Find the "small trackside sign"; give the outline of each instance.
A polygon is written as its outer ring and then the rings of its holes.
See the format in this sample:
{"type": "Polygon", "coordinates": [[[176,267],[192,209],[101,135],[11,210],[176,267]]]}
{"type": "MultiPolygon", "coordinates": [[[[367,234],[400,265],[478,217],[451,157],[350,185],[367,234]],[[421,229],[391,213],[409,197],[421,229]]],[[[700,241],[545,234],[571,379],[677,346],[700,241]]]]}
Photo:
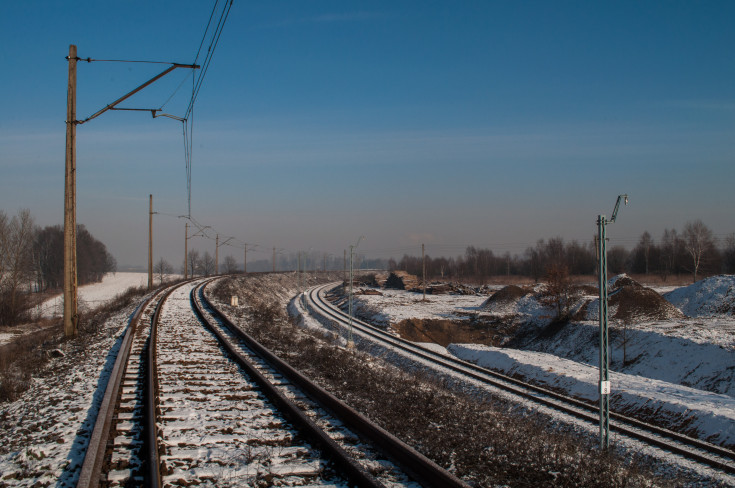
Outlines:
{"type": "Polygon", "coordinates": [[[609,395],[611,391],[611,385],[610,381],[601,381],[600,384],[600,394],[603,395],[609,395]]]}

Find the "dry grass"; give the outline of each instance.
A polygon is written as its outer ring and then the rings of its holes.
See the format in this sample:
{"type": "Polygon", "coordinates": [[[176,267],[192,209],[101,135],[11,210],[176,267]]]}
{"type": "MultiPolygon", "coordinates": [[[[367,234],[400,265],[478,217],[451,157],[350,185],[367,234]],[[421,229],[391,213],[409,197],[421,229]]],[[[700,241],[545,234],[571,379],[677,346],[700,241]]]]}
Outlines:
{"type": "Polygon", "coordinates": [[[78,327],[79,335],[71,339],[64,338],[62,319],[46,320],[40,330],[18,336],[9,343],[0,347],[0,403],[13,401],[17,399],[27,390],[31,383],[31,378],[45,367],[53,350],[61,348],[69,341],[73,341],[75,348],[84,348],[86,343],[96,334],[100,331],[101,326],[115,313],[132,304],[148,291],[143,287],[129,289],[105,305],[93,310],[81,311],[78,327]]]}
{"type": "MultiPolygon", "coordinates": [[[[609,487],[668,486],[687,485],[681,478],[676,481],[658,479],[638,460],[600,452],[593,441],[553,427],[549,418],[495,398],[479,398],[458,393],[430,378],[408,374],[366,354],[345,350],[322,336],[296,327],[286,316],[281,306],[274,315],[275,304],[260,297],[246,307],[235,309],[223,307],[240,318],[236,321],[257,339],[302,372],[364,414],[439,464],[478,486],[574,486],[609,487]]],[[[227,281],[212,293],[220,300],[238,290],[247,290],[249,286],[227,281]]],[[[251,288],[247,295],[258,295],[251,288]]]]}

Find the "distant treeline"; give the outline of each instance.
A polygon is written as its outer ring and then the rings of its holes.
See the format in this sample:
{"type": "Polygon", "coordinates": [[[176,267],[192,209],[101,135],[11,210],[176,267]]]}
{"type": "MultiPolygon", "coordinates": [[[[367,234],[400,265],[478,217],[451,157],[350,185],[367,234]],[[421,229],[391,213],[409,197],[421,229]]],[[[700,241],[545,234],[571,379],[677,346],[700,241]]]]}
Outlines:
{"type": "MultiPolygon", "coordinates": [[[[631,251],[620,245],[607,248],[608,273],[655,274],[665,281],[671,275],[690,274],[695,281],[703,276],[724,273],[735,273],[735,234],[731,234],[720,242],[715,239],[711,231],[700,220],[686,224],[681,234],[674,229],[666,229],[657,243],[648,232],[644,232],[636,246],[631,251]]],[[[536,281],[542,280],[553,266],[564,266],[570,275],[593,275],[597,273],[597,246],[593,239],[585,244],[575,241],[565,242],[560,236],[547,240],[539,240],[535,246],[527,248],[522,255],[496,254],[491,250],[468,247],[463,255],[456,257],[426,257],[426,277],[433,279],[474,280],[480,281],[503,275],[514,275],[531,277],[536,281]]],[[[422,257],[404,255],[400,260],[390,259],[388,265],[389,270],[403,270],[418,276],[422,276],[422,257]]]]}
{"type": "MultiPolygon", "coordinates": [[[[60,288],[63,283],[63,228],[59,225],[42,228],[35,226],[29,210],[23,209],[10,218],[0,209],[0,325],[13,325],[21,319],[28,306],[29,292],[60,288]]],[[[83,225],[77,225],[77,272],[79,285],[100,281],[105,274],[116,270],[115,260],[108,252],[104,244],[94,238],[83,225]]]]}

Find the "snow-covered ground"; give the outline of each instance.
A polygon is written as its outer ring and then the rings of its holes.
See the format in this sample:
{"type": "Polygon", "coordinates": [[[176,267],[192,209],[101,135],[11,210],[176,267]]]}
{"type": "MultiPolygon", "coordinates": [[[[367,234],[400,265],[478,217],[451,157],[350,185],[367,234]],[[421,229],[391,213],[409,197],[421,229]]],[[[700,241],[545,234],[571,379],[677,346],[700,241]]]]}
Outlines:
{"type": "MultiPolygon", "coordinates": [[[[101,283],[88,284],[78,288],[78,306],[81,311],[92,310],[105,304],[131,288],[143,287],[147,286],[147,273],[131,272],[118,272],[105,275],[101,283]]],[[[32,311],[31,316],[35,319],[46,319],[63,316],[63,299],[61,294],[45,301],[32,311]]],[[[4,329],[0,333],[0,346],[9,342],[20,335],[25,334],[39,330],[41,326],[36,324],[28,324],[20,326],[4,329]]],[[[181,278],[181,275],[172,274],[165,277],[164,281],[171,281],[181,278]]],[[[159,286],[159,278],[154,275],[154,285],[159,286]]]]}
{"type": "MultiPolygon", "coordinates": [[[[78,287],[78,296],[79,306],[93,308],[104,304],[132,287],[140,287],[147,286],[148,274],[136,272],[116,272],[105,275],[101,283],[94,283],[78,287]]],[[[37,311],[40,317],[47,317],[61,316],[63,313],[63,300],[61,294],[44,302],[37,311]]],[[[170,280],[179,278],[179,275],[167,275],[170,280]]],[[[159,281],[158,277],[154,275],[154,285],[158,285],[159,281]]]]}
{"type": "MultiPolygon", "coordinates": [[[[720,444],[735,446],[735,317],[733,311],[735,300],[735,275],[712,277],[689,286],[665,290],[664,298],[689,317],[625,322],[611,318],[610,341],[614,407],[625,412],[640,410],[652,413],[672,427],[720,444]]],[[[501,348],[471,344],[451,344],[447,352],[502,372],[521,375],[532,381],[564,390],[581,398],[596,400],[599,375],[599,327],[597,323],[597,300],[592,296],[582,296],[575,307],[586,312],[583,318],[550,333],[546,329],[553,313],[530,294],[490,306],[484,306],[485,296],[442,295],[429,297],[430,303],[421,302],[422,294],[395,290],[381,290],[383,295],[356,295],[356,309],[374,316],[375,322],[387,325],[409,318],[434,319],[460,319],[472,316],[490,316],[519,323],[528,336],[520,349],[501,348]]],[[[612,318],[617,309],[610,309],[612,318]]]]}
{"type": "MultiPolygon", "coordinates": [[[[610,377],[612,385],[611,405],[615,410],[625,412],[643,411],[655,413],[656,418],[660,421],[665,419],[668,426],[714,443],[725,445],[735,445],[735,398],[727,395],[713,393],[639,375],[611,372],[610,377]]],[[[546,353],[468,344],[448,346],[448,351],[456,357],[511,375],[519,375],[538,384],[549,386],[565,391],[576,397],[592,401],[598,401],[599,368],[546,353]]]]}
{"type": "Polygon", "coordinates": [[[380,292],[384,295],[355,295],[355,301],[357,312],[370,313],[373,323],[384,324],[395,323],[405,319],[415,318],[424,319],[457,319],[466,318],[467,314],[476,312],[488,296],[476,295],[427,295],[426,301],[423,301],[423,294],[391,289],[385,289],[380,292]]]}
{"type": "Polygon", "coordinates": [[[75,340],[62,342],[59,347],[65,356],[52,359],[39,376],[33,378],[29,389],[16,401],[0,405],[0,486],[16,486],[20,487],[43,486],[71,487],[76,485],[76,480],[96,418],[100,403],[120,345],[120,337],[136,305],[132,305],[111,317],[96,335],[87,338],[85,343],[75,340]]]}

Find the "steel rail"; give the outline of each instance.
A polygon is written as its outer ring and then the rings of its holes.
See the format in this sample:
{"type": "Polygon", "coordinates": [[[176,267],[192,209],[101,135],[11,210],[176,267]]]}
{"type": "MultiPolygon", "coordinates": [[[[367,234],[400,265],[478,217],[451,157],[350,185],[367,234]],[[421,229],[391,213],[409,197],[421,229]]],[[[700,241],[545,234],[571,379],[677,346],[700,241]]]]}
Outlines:
{"type": "Polygon", "coordinates": [[[121,388],[122,379],[126,371],[134,336],[140,319],[145,309],[161,294],[160,289],[139,305],[129,323],[121,344],[101,402],[93,430],[87,448],[77,484],[77,488],[89,488],[99,486],[104,462],[107,445],[110,435],[110,430],[121,388]]]}
{"type": "Polygon", "coordinates": [[[158,432],[157,421],[159,410],[157,406],[158,391],[156,345],[157,341],[157,331],[161,313],[164,304],[168,298],[177,288],[196,280],[191,279],[169,288],[161,298],[157,305],[151,320],[151,329],[146,352],[146,376],[144,394],[145,444],[145,454],[147,479],[148,485],[152,488],[158,488],[162,485],[161,466],[158,442],[158,432]]]}
{"type": "MultiPolygon", "coordinates": [[[[352,323],[360,332],[420,358],[465,375],[471,378],[491,385],[548,407],[559,410],[594,424],[599,423],[599,418],[591,413],[597,413],[594,406],[576,399],[499,373],[456,358],[446,357],[403,339],[391,335],[363,321],[353,318],[352,323]]],[[[626,416],[611,412],[611,418],[615,420],[610,427],[617,432],[731,474],[735,473],[735,463],[713,458],[691,450],[698,449],[730,461],[735,459],[735,453],[731,450],[626,416]],[[641,429],[651,434],[670,439],[688,447],[684,448],[633,429],[641,429]]],[[[347,325],[346,314],[322,298],[325,288],[336,286],[333,283],[309,289],[308,299],[321,314],[347,325]]]]}
{"type": "MultiPolygon", "coordinates": [[[[370,441],[384,453],[397,462],[409,476],[425,487],[448,488],[468,488],[468,485],[385,430],[376,425],[328,392],[311,381],[234,324],[207,299],[204,290],[205,284],[198,287],[199,298],[210,311],[227,329],[253,352],[300,389],[305,394],[322,407],[331,412],[351,429],[370,441]]],[[[321,429],[315,425],[315,434],[328,446],[337,446],[338,452],[343,450],[321,429]]],[[[277,398],[283,395],[267,379],[262,378],[264,389],[268,390],[268,394],[277,398]]],[[[263,376],[243,358],[241,359],[248,365],[242,365],[255,378],[263,376]]],[[[222,337],[222,343],[234,357],[239,357],[240,353],[222,337]]],[[[192,300],[198,313],[204,322],[208,323],[197,302],[192,291],[192,300]]],[[[350,470],[356,462],[346,452],[347,460],[340,460],[340,464],[345,463],[350,470]]],[[[310,424],[314,424],[299,408],[294,406],[296,417],[304,417],[310,424]]],[[[210,329],[220,338],[220,333],[210,325],[210,329]]],[[[277,402],[292,402],[286,398],[277,402]]]]}
{"type": "MultiPolygon", "coordinates": [[[[202,289],[205,285],[201,285],[192,289],[190,296],[192,305],[199,319],[216,337],[220,344],[237,364],[244,369],[254,382],[257,383],[263,393],[303,434],[326,452],[345,472],[348,478],[359,486],[367,488],[385,488],[384,485],[358,463],[340,446],[332,439],[274,385],[241,353],[227,339],[218,328],[212,325],[206,317],[196,296],[198,291],[203,298],[202,289]]],[[[214,312],[215,316],[221,320],[222,315],[217,313],[210,303],[206,306],[214,312]]]]}

